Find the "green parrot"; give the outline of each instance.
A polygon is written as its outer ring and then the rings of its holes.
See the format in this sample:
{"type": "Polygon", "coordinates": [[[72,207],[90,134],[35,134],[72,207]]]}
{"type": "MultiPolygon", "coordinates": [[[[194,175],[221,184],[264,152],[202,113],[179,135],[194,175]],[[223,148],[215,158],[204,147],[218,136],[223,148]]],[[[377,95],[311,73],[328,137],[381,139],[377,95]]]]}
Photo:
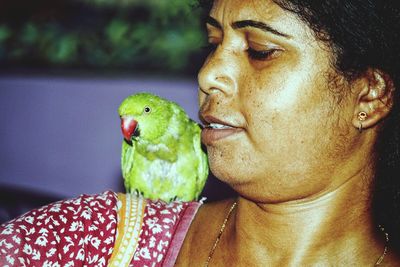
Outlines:
{"type": "Polygon", "coordinates": [[[185,201],[197,200],[203,188],[208,175],[208,163],[206,154],[202,151],[200,138],[201,132],[199,125],[190,119],[182,108],[175,103],[149,93],[145,92],[132,95],[123,100],[118,110],[121,120],[121,127],[124,138],[122,146],[121,164],[125,187],[128,193],[140,193],[145,197],[153,200],[160,199],[167,202],[174,200],[185,201]]]}

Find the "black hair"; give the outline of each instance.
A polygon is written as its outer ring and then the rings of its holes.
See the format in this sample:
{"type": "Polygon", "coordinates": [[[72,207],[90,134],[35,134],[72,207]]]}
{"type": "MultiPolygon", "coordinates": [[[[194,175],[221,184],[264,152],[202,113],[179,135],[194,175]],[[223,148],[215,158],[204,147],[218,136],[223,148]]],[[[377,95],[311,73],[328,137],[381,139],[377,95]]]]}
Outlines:
{"type": "MultiPolygon", "coordinates": [[[[350,80],[364,73],[370,68],[381,71],[390,76],[395,88],[393,106],[391,112],[384,122],[378,137],[376,149],[377,156],[375,180],[372,209],[376,224],[381,224],[389,234],[391,244],[395,249],[400,249],[400,101],[400,0],[395,0],[272,0],[284,9],[294,13],[312,29],[318,39],[324,41],[333,51],[335,58],[333,65],[337,71],[350,80]]],[[[208,12],[212,6],[213,0],[200,0],[200,3],[208,12]]]]}

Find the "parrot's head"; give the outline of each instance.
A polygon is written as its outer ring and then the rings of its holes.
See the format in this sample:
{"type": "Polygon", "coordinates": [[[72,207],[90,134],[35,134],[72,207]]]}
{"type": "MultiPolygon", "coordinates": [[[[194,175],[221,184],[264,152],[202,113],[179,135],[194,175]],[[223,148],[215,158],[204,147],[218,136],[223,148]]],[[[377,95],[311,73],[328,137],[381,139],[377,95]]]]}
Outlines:
{"type": "Polygon", "coordinates": [[[141,139],[144,139],[151,142],[151,141],[156,140],[166,132],[171,119],[173,115],[172,105],[175,104],[150,93],[137,93],[139,94],[132,95],[123,100],[118,110],[121,120],[121,128],[125,141],[130,144],[134,141],[141,139]]]}

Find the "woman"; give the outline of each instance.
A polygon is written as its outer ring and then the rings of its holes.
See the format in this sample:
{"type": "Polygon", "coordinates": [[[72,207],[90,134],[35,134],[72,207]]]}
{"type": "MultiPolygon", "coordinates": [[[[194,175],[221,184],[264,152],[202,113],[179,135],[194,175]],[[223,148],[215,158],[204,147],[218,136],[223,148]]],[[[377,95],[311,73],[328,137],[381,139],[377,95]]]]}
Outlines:
{"type": "Polygon", "coordinates": [[[398,232],[383,213],[399,212],[382,197],[400,182],[389,179],[397,172],[378,172],[379,168],[399,169],[398,154],[394,160],[384,148],[398,153],[398,92],[394,89],[399,83],[399,5],[392,1],[320,1],[216,0],[212,5],[207,22],[208,40],[213,49],[199,73],[200,114],[207,128],[202,132],[202,139],[207,147],[211,171],[219,178],[231,186],[239,195],[237,199],[206,205],[201,208],[190,228],[177,262],[178,266],[350,266],[400,266],[400,259],[386,239],[393,240],[398,239],[398,232]],[[377,202],[380,209],[374,218],[371,205],[377,202]],[[380,184],[386,185],[386,191],[373,191],[380,184]],[[383,223],[385,229],[381,230],[378,223],[383,223]],[[215,129],[213,124],[224,125],[215,129]]]}
{"type": "Polygon", "coordinates": [[[132,262],[135,266],[171,266],[175,261],[178,266],[400,266],[400,260],[395,250],[398,241],[398,200],[399,182],[389,174],[399,172],[399,152],[398,93],[395,89],[399,82],[399,9],[394,0],[381,3],[369,1],[324,1],[219,0],[209,3],[210,11],[207,21],[208,39],[213,50],[199,73],[200,114],[205,126],[201,139],[207,147],[211,169],[217,177],[231,186],[239,195],[234,199],[203,205],[196,214],[198,204],[173,204],[167,208],[159,203],[148,203],[126,196],[109,193],[54,205],[42,212],[30,214],[5,226],[0,251],[8,251],[7,262],[19,260],[14,245],[25,238],[24,253],[30,255],[29,260],[54,258],[54,262],[67,266],[70,260],[80,260],[74,264],[122,266],[116,253],[121,248],[136,252],[132,262]],[[51,222],[52,211],[65,224],[59,214],[68,213],[73,221],[67,229],[51,222]],[[35,241],[25,239],[31,231],[25,226],[33,221],[41,235],[35,241]],[[39,217],[53,226],[50,232],[40,230],[39,217]],[[129,211],[146,214],[129,225],[129,211]],[[54,242],[55,247],[34,255],[31,245],[37,250],[54,242]],[[150,234],[161,235],[173,239],[160,242],[150,234]],[[138,233],[143,220],[140,237],[131,238],[129,228],[138,233]],[[57,242],[68,242],[72,237],[81,242],[60,246],[57,242]],[[77,228],[85,235],[78,239],[74,234],[77,228]],[[25,236],[15,236],[17,227],[25,236]],[[161,221],[168,221],[171,225],[158,225],[161,221]],[[174,230],[164,234],[163,228],[174,230]],[[163,254],[154,254],[159,247],[163,254]],[[167,220],[161,217],[167,214],[171,215],[167,220]]]}

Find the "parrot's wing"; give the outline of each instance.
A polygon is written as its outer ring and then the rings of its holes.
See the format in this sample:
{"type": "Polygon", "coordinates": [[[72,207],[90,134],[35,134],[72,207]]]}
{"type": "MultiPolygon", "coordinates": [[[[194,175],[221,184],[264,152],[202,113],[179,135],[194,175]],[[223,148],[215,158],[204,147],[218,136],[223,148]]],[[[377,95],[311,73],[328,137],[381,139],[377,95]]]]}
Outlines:
{"type": "Polygon", "coordinates": [[[129,176],[133,167],[135,150],[135,147],[130,145],[124,141],[123,140],[122,149],[121,160],[121,164],[122,174],[124,178],[124,182],[127,192],[130,192],[130,185],[129,181],[130,177],[129,176]]]}

